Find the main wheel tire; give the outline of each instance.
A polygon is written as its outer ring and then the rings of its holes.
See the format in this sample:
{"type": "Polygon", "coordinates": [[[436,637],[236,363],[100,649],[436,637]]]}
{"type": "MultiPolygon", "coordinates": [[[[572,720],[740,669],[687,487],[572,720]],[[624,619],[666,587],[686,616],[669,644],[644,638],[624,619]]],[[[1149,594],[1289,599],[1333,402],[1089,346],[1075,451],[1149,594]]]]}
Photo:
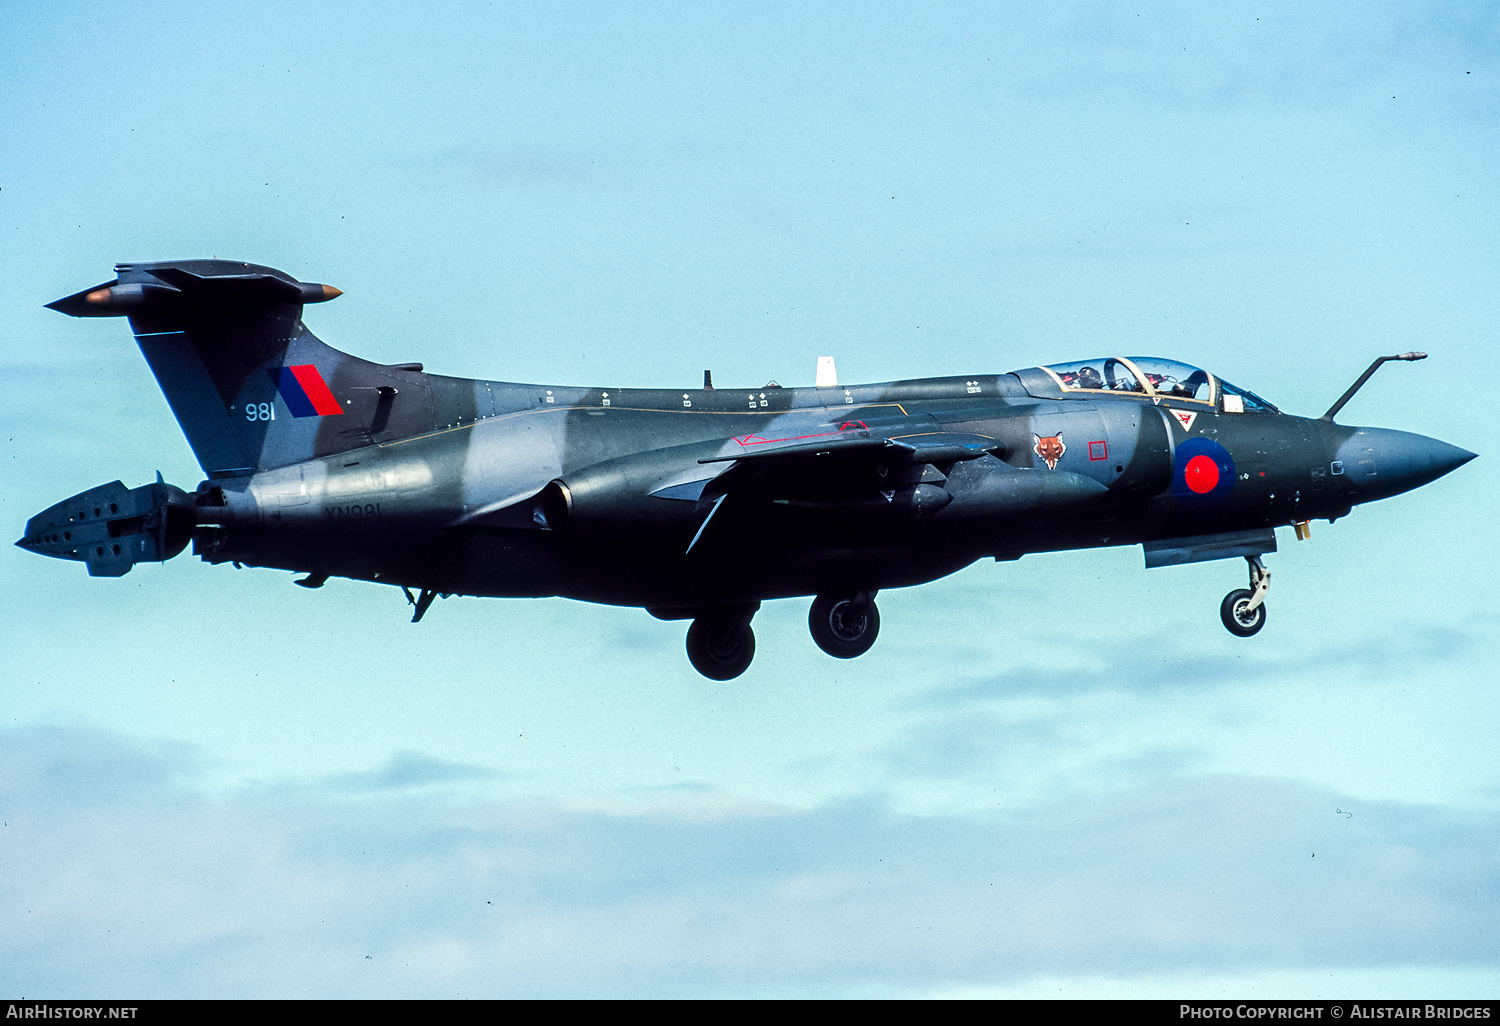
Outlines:
{"type": "Polygon", "coordinates": [[[1253,610],[1247,610],[1253,594],[1250,590],[1239,589],[1229,593],[1223,600],[1220,611],[1223,624],[1230,633],[1240,637],[1250,637],[1261,630],[1266,620],[1266,606],[1263,602],[1253,610]]]}
{"type": "Polygon", "coordinates": [[[712,680],[725,681],[738,677],[751,665],[755,650],[755,638],[749,622],[718,617],[699,617],[694,620],[687,633],[686,642],[687,654],[694,668],[704,676],[712,680]]]}
{"type": "Polygon", "coordinates": [[[867,600],[863,605],[863,614],[854,614],[854,600],[844,597],[821,595],[814,600],[809,615],[809,628],[814,641],[826,654],[837,658],[848,659],[858,657],[869,650],[877,638],[880,624],[879,612],[873,600],[867,600]]]}

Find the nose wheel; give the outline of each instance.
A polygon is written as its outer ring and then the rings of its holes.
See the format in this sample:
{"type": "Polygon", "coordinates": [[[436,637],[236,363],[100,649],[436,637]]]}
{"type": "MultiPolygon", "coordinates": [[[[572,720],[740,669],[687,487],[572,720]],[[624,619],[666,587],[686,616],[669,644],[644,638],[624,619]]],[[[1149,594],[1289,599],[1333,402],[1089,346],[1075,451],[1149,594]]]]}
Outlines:
{"type": "Polygon", "coordinates": [[[878,635],[880,622],[873,591],[861,591],[851,596],[819,595],[812,605],[809,616],[809,628],[815,642],[826,654],[843,659],[855,658],[869,650],[878,635]]]}
{"type": "Polygon", "coordinates": [[[1270,575],[1259,556],[1246,557],[1249,568],[1250,588],[1231,591],[1223,600],[1220,611],[1222,623],[1233,634],[1240,637],[1250,637],[1261,630],[1266,620],[1266,608],[1264,601],[1269,588],[1270,575]]]}

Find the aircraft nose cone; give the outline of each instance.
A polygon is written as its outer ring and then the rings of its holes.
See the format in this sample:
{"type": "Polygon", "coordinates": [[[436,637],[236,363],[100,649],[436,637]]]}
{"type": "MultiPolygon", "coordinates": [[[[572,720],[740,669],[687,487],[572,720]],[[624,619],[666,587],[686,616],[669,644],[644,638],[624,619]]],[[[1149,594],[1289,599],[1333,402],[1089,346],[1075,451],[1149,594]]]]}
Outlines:
{"type": "Polygon", "coordinates": [[[1395,495],[1431,482],[1475,458],[1476,454],[1433,438],[1403,431],[1373,428],[1360,428],[1340,445],[1335,456],[1350,484],[1357,488],[1363,501],[1395,495]]]}

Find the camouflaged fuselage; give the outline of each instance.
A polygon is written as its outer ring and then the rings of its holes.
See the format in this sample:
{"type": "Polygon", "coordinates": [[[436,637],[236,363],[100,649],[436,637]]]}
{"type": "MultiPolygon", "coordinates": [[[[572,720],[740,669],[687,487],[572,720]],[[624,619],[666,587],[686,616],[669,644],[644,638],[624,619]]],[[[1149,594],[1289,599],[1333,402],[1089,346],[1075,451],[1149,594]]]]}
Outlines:
{"type": "MultiPolygon", "coordinates": [[[[1275,526],[1344,514],[1361,496],[1358,456],[1342,476],[1328,472],[1359,430],[1303,418],[1199,411],[1188,428],[1168,412],[1188,404],[1125,398],[1041,398],[1010,373],[833,388],[662,390],[550,387],[411,374],[394,401],[414,393],[442,413],[429,430],[242,477],[216,480],[230,516],[223,527],[202,532],[197,551],[205,557],[475,595],[567,597],[627,605],[682,606],[817,593],[833,586],[885,588],[931,581],[983,557],[1014,558],[1028,552],[1111,545],[1275,526]],[[779,496],[774,488],[723,509],[687,551],[708,512],[701,496],[731,464],[699,462],[815,440],[871,435],[899,441],[951,432],[993,439],[994,449],[976,459],[922,466],[954,498],[932,514],[897,505],[882,486],[899,468],[877,460],[841,478],[825,495],[796,474],[779,496]],[[1188,438],[1214,439],[1233,459],[1232,483],[1207,497],[1178,486],[1174,452],[1188,438]],[[1095,483],[1097,491],[1009,504],[989,501],[987,484],[1014,481],[1018,474],[1095,483]],[[566,482],[576,504],[565,523],[549,522],[541,494],[552,481],[566,482]],[[1067,448],[1049,469],[1032,439],[1060,436],[1067,448]],[[593,505],[578,495],[581,480],[593,505]]],[[[358,414],[340,418],[345,431],[358,414]]]]}

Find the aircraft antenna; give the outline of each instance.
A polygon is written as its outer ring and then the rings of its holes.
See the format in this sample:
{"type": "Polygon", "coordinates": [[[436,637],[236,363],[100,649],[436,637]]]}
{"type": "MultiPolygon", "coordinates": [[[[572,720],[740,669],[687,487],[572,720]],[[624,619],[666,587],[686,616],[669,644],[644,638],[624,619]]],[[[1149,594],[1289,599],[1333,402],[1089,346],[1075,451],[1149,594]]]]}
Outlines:
{"type": "Polygon", "coordinates": [[[1333,405],[1320,419],[1332,423],[1335,416],[1384,362],[1392,360],[1407,361],[1415,361],[1427,358],[1427,354],[1422,352],[1408,352],[1398,355],[1382,356],[1374,361],[1354,383],[1333,405]]]}

